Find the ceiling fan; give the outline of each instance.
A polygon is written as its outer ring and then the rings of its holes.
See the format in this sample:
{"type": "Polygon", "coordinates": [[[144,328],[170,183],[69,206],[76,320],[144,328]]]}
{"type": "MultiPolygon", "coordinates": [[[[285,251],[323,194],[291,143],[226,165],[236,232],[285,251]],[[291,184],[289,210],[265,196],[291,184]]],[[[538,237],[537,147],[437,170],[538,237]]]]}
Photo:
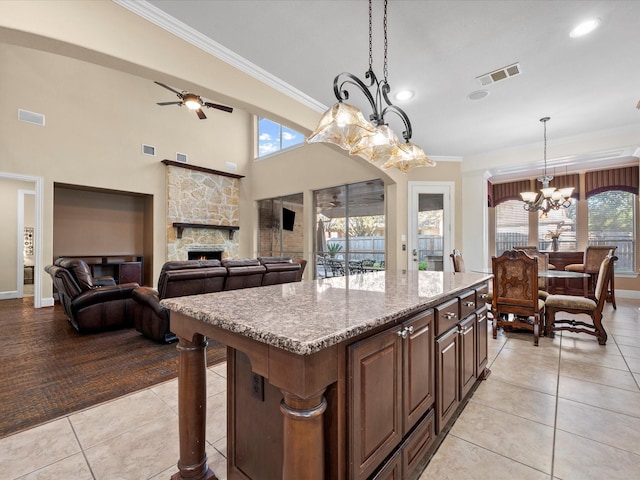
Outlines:
{"type": "Polygon", "coordinates": [[[201,97],[198,95],[184,91],[180,92],[160,82],[155,81],[155,83],[164,88],[171,91],[177,95],[180,101],[166,102],[158,102],[157,104],[161,106],[172,105],[187,106],[190,110],[194,110],[200,119],[205,119],[207,118],[202,109],[202,107],[213,108],[231,113],[234,109],[231,107],[203,101],[201,97]]]}

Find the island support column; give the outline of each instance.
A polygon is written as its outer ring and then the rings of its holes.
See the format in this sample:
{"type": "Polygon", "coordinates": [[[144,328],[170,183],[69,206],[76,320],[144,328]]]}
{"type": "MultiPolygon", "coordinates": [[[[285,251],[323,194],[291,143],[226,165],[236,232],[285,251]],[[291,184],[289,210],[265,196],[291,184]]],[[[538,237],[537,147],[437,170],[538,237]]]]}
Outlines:
{"type": "Polygon", "coordinates": [[[311,398],[302,399],[283,390],[284,399],[281,404],[281,411],[284,417],[283,479],[289,479],[324,480],[324,466],[325,456],[323,426],[323,414],[326,409],[327,403],[323,395],[324,389],[311,398]]]}
{"type": "Polygon", "coordinates": [[[179,411],[180,457],[178,464],[179,471],[170,478],[174,480],[218,480],[207,464],[207,457],[205,449],[206,443],[205,435],[206,431],[206,350],[207,342],[202,334],[194,334],[192,342],[180,337],[177,349],[180,354],[178,383],[179,395],[178,403],[179,411]]]}

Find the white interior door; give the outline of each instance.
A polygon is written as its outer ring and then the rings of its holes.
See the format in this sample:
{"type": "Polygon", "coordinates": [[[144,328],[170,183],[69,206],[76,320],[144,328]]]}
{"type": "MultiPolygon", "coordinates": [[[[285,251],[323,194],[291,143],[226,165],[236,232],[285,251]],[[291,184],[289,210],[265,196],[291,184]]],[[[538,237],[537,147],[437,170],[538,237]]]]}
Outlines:
{"type": "Polygon", "coordinates": [[[454,211],[453,206],[454,182],[409,182],[409,197],[408,201],[409,209],[409,237],[408,242],[409,252],[409,270],[452,271],[448,257],[453,249],[453,239],[454,211]]]}

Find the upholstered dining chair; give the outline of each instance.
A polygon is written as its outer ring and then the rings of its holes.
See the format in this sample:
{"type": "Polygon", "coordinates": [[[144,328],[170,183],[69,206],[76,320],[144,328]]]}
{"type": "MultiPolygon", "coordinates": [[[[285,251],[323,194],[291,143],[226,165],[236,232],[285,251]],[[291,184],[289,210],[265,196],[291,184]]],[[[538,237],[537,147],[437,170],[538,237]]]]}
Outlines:
{"type": "Polygon", "coordinates": [[[450,254],[450,258],[452,259],[453,267],[453,271],[456,272],[465,272],[465,265],[464,260],[461,253],[458,249],[454,249],[452,254],[450,254]]]}
{"type": "Polygon", "coordinates": [[[546,303],[538,297],[538,260],[528,255],[521,250],[507,250],[499,257],[492,257],[493,285],[492,311],[493,317],[493,338],[497,338],[497,330],[501,327],[521,328],[533,332],[534,340],[534,345],[538,346],[540,333],[540,323],[546,303]]]}
{"type": "MultiPolygon", "coordinates": [[[[522,250],[531,255],[532,254],[529,253],[534,252],[537,254],[542,253],[548,257],[548,254],[539,251],[537,246],[515,246],[511,249],[518,250],[522,250]]],[[[547,269],[550,270],[555,270],[556,266],[550,263],[549,262],[547,258],[547,269]]]]}
{"type": "MultiPolygon", "coordinates": [[[[536,258],[538,262],[538,272],[545,272],[549,270],[549,257],[547,253],[540,252],[536,247],[514,247],[513,250],[521,250],[531,257],[536,258]]],[[[539,289],[538,294],[540,299],[545,300],[549,294],[547,290],[547,278],[538,278],[538,287],[539,289]]]]}
{"type": "MultiPolygon", "coordinates": [[[[587,285],[586,290],[591,298],[595,298],[595,289],[600,267],[603,260],[608,254],[615,255],[616,246],[599,246],[587,246],[583,256],[583,263],[577,264],[570,264],[565,266],[566,271],[580,272],[589,274],[590,278],[585,278],[587,285]]],[[[606,290],[606,300],[610,301],[614,309],[616,309],[614,282],[614,275],[612,271],[609,284],[605,286],[606,290]]]]}
{"type": "Polygon", "coordinates": [[[579,296],[565,295],[550,295],[545,302],[545,335],[553,337],[555,331],[567,330],[572,332],[585,333],[596,336],[600,345],[605,345],[607,340],[607,334],[602,323],[602,311],[607,297],[607,287],[613,274],[613,264],[617,257],[613,256],[611,251],[602,261],[599,269],[595,291],[595,300],[579,296]],[[557,312],[563,312],[575,315],[583,314],[590,317],[592,322],[588,323],[574,318],[566,319],[556,319],[557,312]]]}

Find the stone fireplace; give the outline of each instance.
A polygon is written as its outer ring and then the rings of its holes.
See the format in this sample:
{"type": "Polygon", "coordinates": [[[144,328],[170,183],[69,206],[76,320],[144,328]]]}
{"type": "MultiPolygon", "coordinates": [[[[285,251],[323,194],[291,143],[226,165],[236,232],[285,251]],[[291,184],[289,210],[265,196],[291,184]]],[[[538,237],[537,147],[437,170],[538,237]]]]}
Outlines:
{"type": "Polygon", "coordinates": [[[187,260],[191,257],[198,259],[203,256],[220,259],[238,257],[238,244],[236,236],[239,220],[238,206],[239,202],[239,181],[242,176],[167,160],[162,161],[167,167],[167,261],[187,260]]]}

